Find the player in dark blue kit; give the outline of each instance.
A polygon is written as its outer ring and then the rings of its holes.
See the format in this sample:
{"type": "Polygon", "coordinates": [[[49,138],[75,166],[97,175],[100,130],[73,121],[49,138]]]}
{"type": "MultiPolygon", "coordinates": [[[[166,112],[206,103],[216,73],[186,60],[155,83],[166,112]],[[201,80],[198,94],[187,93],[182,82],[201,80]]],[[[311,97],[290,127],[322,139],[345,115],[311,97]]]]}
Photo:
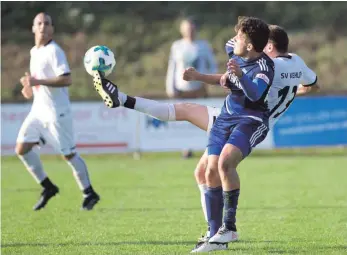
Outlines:
{"type": "Polygon", "coordinates": [[[206,252],[226,249],[228,242],[236,241],[238,237],[236,226],[236,212],[240,190],[240,181],[236,169],[239,163],[250,154],[251,150],[266,137],[268,130],[269,109],[267,105],[266,98],[274,76],[274,63],[263,51],[268,41],[270,32],[267,24],[258,18],[250,17],[240,17],[235,29],[237,35],[227,44],[226,49],[229,56],[228,70],[225,75],[227,84],[231,91],[224,103],[221,113],[216,120],[210,133],[207,149],[208,153],[208,164],[206,172],[207,191],[205,194],[207,214],[210,228],[210,240],[195,248],[192,252],[206,252]],[[223,213],[223,199],[224,201],[224,221],[223,226],[221,221],[223,213]]]}
{"type": "MultiPolygon", "coordinates": [[[[198,172],[197,183],[204,186],[201,189],[203,211],[206,219],[205,200],[206,184],[205,179],[208,181],[210,195],[214,195],[215,202],[207,198],[209,203],[208,220],[212,227],[213,238],[223,239],[212,242],[205,242],[210,238],[209,231],[199,241],[197,247],[191,252],[204,252],[223,249],[227,247],[226,242],[237,240],[238,236],[236,232],[235,215],[239,190],[239,180],[237,174],[232,176],[231,181],[228,175],[228,167],[235,165],[243,158],[250,153],[251,149],[262,140],[267,132],[268,112],[270,107],[272,114],[270,122],[271,127],[278,117],[287,109],[289,104],[293,101],[295,94],[283,94],[283,90],[296,92],[299,84],[305,84],[298,89],[298,94],[307,94],[313,89],[312,85],[317,79],[316,74],[308,68],[302,59],[295,54],[288,54],[288,46],[289,40],[285,31],[277,26],[269,25],[270,33],[268,43],[264,50],[269,56],[273,58],[276,66],[276,73],[272,83],[273,69],[273,64],[266,56],[258,52],[260,45],[263,41],[252,40],[252,34],[245,38],[234,38],[227,42],[226,51],[230,58],[240,62],[241,69],[245,74],[238,74],[241,78],[237,79],[237,66],[233,60],[228,63],[228,71],[224,74],[203,74],[190,67],[184,71],[183,76],[184,80],[197,80],[212,84],[220,83],[224,87],[227,83],[233,92],[228,97],[223,109],[188,103],[164,103],[137,97],[131,97],[117,90],[117,86],[110,81],[101,77],[99,73],[94,76],[94,86],[108,107],[115,108],[120,106],[135,110],[165,121],[188,121],[209,133],[215,120],[221,114],[226,121],[220,123],[220,129],[214,128],[218,139],[227,144],[222,150],[216,145],[217,152],[222,151],[221,158],[231,156],[230,162],[220,163],[221,175],[226,186],[230,187],[231,192],[225,192],[226,201],[230,203],[225,219],[225,225],[218,231],[223,219],[223,201],[221,187],[222,183],[214,180],[210,165],[210,171],[205,178],[205,173],[207,162],[207,153],[204,154],[197,168],[198,172]],[[303,77],[282,78],[281,73],[302,73],[303,77]],[[228,147],[228,142],[234,146],[223,156],[223,151],[228,147]],[[239,161],[234,162],[232,157],[231,151],[239,161]],[[248,83],[243,85],[244,78],[249,78],[248,83]],[[249,52],[241,55],[242,49],[249,52]],[[252,47],[248,45],[247,39],[251,41],[252,47]],[[256,53],[251,52],[253,45],[256,53]],[[268,93],[265,91],[271,86],[268,93]],[[267,93],[267,99],[263,96],[267,93]],[[220,133],[225,136],[219,137],[220,133]]],[[[246,26],[241,32],[247,35],[256,32],[252,27],[254,23],[247,25],[241,20],[236,28],[239,36],[239,27],[246,26]]],[[[264,26],[259,21],[259,27],[264,26]]]]}

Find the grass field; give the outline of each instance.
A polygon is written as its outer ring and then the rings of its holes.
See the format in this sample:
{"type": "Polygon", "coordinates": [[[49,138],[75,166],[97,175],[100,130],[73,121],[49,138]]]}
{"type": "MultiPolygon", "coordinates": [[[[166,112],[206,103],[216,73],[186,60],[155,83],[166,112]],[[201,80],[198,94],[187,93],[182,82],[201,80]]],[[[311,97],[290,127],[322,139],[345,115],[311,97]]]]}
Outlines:
{"type": "MultiPolygon", "coordinates": [[[[198,158],[181,160],[178,153],[145,154],[141,160],[134,160],[129,155],[86,156],[93,185],[103,198],[93,211],[80,211],[81,196],[72,176],[70,168],[58,157],[50,156],[43,157],[44,166],[51,178],[60,188],[60,195],[54,198],[43,211],[35,212],[31,209],[38,197],[40,188],[25,170],[17,158],[2,158],[2,254],[181,254],[188,254],[195,244],[197,237],[206,230],[200,206],[199,193],[193,178],[193,171],[198,158]]],[[[278,153],[273,156],[266,154],[255,154],[242,163],[239,169],[242,186],[238,214],[238,225],[241,241],[229,245],[229,251],[215,253],[218,254],[347,254],[347,158],[344,150],[342,153],[318,153],[303,155],[289,155],[278,153]]]]}

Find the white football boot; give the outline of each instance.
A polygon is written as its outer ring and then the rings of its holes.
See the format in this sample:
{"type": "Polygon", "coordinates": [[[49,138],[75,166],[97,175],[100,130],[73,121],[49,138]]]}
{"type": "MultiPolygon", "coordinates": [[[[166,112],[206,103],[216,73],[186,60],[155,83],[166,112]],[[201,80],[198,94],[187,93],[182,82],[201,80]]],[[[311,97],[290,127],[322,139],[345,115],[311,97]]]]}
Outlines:
{"type": "Polygon", "coordinates": [[[191,253],[201,253],[214,251],[223,250],[227,250],[228,248],[228,244],[226,243],[215,243],[205,242],[198,246],[191,251],[191,253]]]}
{"type": "Polygon", "coordinates": [[[234,242],[238,240],[239,238],[239,236],[237,232],[233,231],[227,229],[224,224],[219,228],[219,229],[217,233],[212,237],[209,240],[210,243],[225,243],[234,242]]]}

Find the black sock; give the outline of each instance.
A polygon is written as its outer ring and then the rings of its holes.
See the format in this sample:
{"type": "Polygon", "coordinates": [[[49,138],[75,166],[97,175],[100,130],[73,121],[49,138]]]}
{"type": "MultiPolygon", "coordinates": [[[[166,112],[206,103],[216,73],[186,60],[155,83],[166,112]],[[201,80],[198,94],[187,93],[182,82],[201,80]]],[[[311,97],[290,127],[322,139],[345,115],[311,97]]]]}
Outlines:
{"type": "Polygon", "coordinates": [[[223,192],[224,200],[224,223],[227,229],[233,231],[237,231],[236,226],[236,213],[240,189],[235,189],[237,190],[227,191],[223,192]]]}
{"type": "Polygon", "coordinates": [[[127,98],[124,104],[124,107],[131,109],[134,109],[135,103],[136,103],[136,99],[133,97],[127,95],[127,98]]]}
{"type": "Polygon", "coordinates": [[[209,226],[210,228],[210,236],[211,236],[215,235],[218,231],[222,224],[223,216],[223,194],[222,187],[218,187],[214,188],[208,187],[205,193],[206,208],[209,226]]]}
{"type": "Polygon", "coordinates": [[[94,191],[92,186],[89,186],[89,187],[83,190],[83,194],[87,195],[90,194],[95,193],[95,191],[94,191]]]}
{"type": "Polygon", "coordinates": [[[41,183],[40,183],[42,187],[46,189],[50,189],[55,186],[50,180],[47,176],[41,183]]]}

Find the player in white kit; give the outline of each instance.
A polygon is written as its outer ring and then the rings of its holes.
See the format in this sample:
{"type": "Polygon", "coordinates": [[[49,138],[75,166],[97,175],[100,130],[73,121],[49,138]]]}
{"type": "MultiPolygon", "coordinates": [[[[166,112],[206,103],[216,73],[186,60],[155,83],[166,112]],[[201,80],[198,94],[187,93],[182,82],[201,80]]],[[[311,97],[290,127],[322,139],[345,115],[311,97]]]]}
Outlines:
{"type": "Polygon", "coordinates": [[[91,210],[100,199],[99,195],[94,191],[91,185],[86,164],[76,151],[76,146],[74,138],[74,133],[70,103],[68,91],[68,86],[72,83],[69,66],[64,52],[52,38],[54,31],[51,18],[48,14],[40,13],[34,18],[32,30],[35,35],[35,45],[30,52],[30,74],[26,73],[20,80],[23,86],[22,94],[28,99],[34,96],[32,107],[28,115],[22,125],[18,135],[16,147],[16,153],[27,169],[38,183],[42,185],[43,189],[40,199],[34,207],[34,210],[39,210],[45,207],[48,201],[59,192],[58,187],[52,183],[43,169],[39,156],[33,148],[38,145],[41,146],[47,143],[60,153],[72,169],[74,176],[79,187],[83,193],[83,198],[82,209],[87,210],[91,210]]]}

